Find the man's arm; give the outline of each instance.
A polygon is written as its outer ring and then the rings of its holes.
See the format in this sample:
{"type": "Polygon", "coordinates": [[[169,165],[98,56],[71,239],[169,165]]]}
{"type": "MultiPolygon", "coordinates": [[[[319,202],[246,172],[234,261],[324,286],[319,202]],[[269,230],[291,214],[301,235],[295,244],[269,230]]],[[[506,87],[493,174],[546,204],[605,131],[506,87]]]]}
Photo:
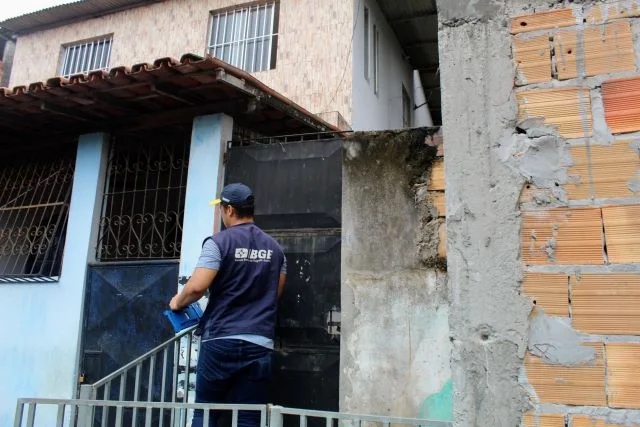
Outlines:
{"type": "Polygon", "coordinates": [[[283,260],[281,268],[280,273],[278,284],[278,288],[277,292],[278,300],[280,299],[283,293],[286,281],[287,269],[287,261],[286,257],[282,251],[283,260]]]}
{"type": "Polygon", "coordinates": [[[286,274],[282,274],[282,272],[279,277],[278,288],[278,299],[280,299],[283,293],[286,281],[286,274]]]}
{"type": "Polygon", "coordinates": [[[218,271],[206,268],[199,268],[197,267],[185,286],[182,291],[173,297],[169,305],[171,310],[177,311],[186,307],[192,303],[199,300],[206,292],[206,291],[216,277],[218,271]]]}
{"type": "Polygon", "coordinates": [[[169,305],[172,310],[179,310],[200,299],[205,293],[214,280],[220,268],[222,259],[220,251],[214,240],[210,238],[205,240],[200,257],[193,274],[181,292],[175,295],[172,299],[169,305]]]}

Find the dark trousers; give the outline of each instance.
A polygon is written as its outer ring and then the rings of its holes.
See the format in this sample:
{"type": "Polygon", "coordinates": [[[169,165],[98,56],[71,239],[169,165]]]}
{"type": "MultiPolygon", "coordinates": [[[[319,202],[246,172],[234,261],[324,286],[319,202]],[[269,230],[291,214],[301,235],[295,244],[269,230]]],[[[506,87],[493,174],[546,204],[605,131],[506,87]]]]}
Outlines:
{"type": "MultiPolygon", "coordinates": [[[[198,359],[196,382],[196,403],[266,404],[266,397],[268,382],[271,376],[272,356],[273,350],[246,341],[233,339],[218,339],[201,343],[198,359]]],[[[260,411],[239,411],[238,422],[238,427],[260,427],[260,411]]],[[[203,414],[202,410],[195,410],[191,427],[203,427],[203,414]]],[[[209,427],[215,427],[221,411],[209,411],[209,427]]]]}

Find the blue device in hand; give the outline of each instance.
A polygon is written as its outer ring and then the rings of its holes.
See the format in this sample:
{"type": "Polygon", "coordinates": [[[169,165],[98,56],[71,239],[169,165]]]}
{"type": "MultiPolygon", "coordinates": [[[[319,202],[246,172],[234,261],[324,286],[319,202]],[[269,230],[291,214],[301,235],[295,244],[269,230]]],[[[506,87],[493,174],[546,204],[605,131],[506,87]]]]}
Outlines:
{"type": "Polygon", "coordinates": [[[203,316],[203,312],[198,302],[195,302],[181,310],[177,311],[168,310],[164,311],[164,315],[170,320],[176,334],[183,330],[197,324],[203,316]]]}

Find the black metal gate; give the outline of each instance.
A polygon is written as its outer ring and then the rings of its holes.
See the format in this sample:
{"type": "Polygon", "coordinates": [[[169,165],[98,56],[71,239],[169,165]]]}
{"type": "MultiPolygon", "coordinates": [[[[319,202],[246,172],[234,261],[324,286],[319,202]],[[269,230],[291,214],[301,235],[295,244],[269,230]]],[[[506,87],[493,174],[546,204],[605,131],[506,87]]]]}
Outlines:
{"type": "Polygon", "coordinates": [[[275,372],[269,401],[280,405],[312,409],[338,410],[339,367],[341,224],[341,194],[342,170],[340,140],[333,139],[292,143],[233,147],[228,150],[225,183],[242,182],[253,188],[256,198],[256,223],[280,242],[284,249],[288,264],[288,281],[280,306],[277,334],[275,372]]]}
{"type": "MultiPolygon", "coordinates": [[[[178,277],[178,262],[162,262],[156,263],[148,262],[142,263],[118,263],[90,266],[87,280],[83,331],[81,371],[84,383],[93,383],[116,370],[174,336],[173,331],[163,314],[169,300],[175,293],[178,277]]],[[[129,372],[131,378],[127,380],[127,397],[133,396],[134,378],[135,372],[129,372]]],[[[155,380],[156,388],[152,392],[155,401],[160,401],[160,380],[155,380]]],[[[146,381],[141,386],[140,395],[147,396],[146,381]]],[[[110,398],[118,399],[119,389],[112,389],[110,398]]]]}

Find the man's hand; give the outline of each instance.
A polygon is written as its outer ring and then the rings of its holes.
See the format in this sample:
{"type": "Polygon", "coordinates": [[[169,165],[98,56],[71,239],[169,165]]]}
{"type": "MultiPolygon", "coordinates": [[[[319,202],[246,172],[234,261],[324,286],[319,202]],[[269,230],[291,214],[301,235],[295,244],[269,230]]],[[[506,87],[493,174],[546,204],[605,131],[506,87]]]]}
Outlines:
{"type": "Polygon", "coordinates": [[[206,291],[217,275],[217,270],[213,270],[204,268],[196,268],[193,275],[190,278],[181,292],[175,295],[171,300],[169,304],[170,309],[174,311],[180,310],[192,303],[200,299],[206,292],[206,291]]]}
{"type": "Polygon", "coordinates": [[[174,311],[178,311],[182,309],[182,308],[184,308],[179,305],[180,295],[178,294],[176,294],[171,300],[169,304],[170,309],[174,311]]]}

